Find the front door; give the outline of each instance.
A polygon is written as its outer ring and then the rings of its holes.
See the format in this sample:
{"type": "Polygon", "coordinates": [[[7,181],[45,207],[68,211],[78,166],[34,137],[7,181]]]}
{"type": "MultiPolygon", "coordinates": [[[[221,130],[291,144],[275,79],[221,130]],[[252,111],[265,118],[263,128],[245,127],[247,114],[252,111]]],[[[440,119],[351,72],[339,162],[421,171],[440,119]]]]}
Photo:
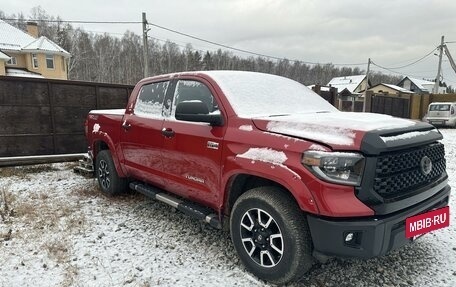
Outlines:
{"type": "Polygon", "coordinates": [[[209,112],[216,113],[221,112],[209,84],[194,80],[178,80],[174,92],[173,99],[167,102],[172,102],[169,117],[165,117],[164,123],[162,129],[166,134],[163,145],[163,172],[166,173],[166,183],[167,189],[180,195],[216,208],[216,203],[218,199],[220,185],[221,169],[222,143],[225,131],[225,127],[219,127],[211,126],[206,123],[200,123],[181,121],[176,120],[174,116],[175,112],[175,108],[178,103],[184,101],[200,101],[208,105],[209,112]]]}

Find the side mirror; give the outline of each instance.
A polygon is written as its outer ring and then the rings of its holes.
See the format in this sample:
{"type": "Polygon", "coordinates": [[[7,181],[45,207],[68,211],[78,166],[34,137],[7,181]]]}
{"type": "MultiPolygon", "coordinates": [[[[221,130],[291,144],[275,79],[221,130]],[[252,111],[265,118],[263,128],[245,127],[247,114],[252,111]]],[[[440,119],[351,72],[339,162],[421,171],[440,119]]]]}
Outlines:
{"type": "Polygon", "coordinates": [[[177,104],[176,109],[175,118],[178,120],[194,122],[201,122],[208,123],[212,126],[219,126],[223,125],[223,119],[221,113],[209,113],[209,110],[206,104],[198,100],[193,101],[184,101],[177,104]]]}

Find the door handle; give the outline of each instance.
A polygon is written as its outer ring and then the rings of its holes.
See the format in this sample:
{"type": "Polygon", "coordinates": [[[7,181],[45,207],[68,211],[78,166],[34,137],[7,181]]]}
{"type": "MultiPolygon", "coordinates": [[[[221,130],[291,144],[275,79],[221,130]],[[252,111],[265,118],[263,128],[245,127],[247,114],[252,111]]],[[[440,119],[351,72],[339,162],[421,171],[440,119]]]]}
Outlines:
{"type": "Polygon", "coordinates": [[[170,128],[163,128],[162,131],[162,133],[165,137],[170,138],[174,136],[175,134],[175,132],[170,128]]]}
{"type": "Polygon", "coordinates": [[[125,120],[122,124],[122,128],[126,129],[124,130],[129,130],[131,128],[131,124],[126,121],[125,120]]]}

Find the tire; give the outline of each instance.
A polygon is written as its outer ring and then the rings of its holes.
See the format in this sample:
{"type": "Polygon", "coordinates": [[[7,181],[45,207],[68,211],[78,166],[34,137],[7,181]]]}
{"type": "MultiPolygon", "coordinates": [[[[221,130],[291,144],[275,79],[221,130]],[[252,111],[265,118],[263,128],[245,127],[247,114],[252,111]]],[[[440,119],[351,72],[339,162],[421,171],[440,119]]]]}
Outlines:
{"type": "Polygon", "coordinates": [[[300,279],[312,266],[313,262],[312,251],[313,247],[309,229],[306,218],[291,195],[279,188],[270,186],[266,186],[252,189],[241,195],[235,203],[231,212],[230,227],[232,241],[237,252],[246,269],[259,278],[275,284],[283,284],[300,279]]]}
{"type": "Polygon", "coordinates": [[[117,195],[124,192],[127,188],[127,179],[119,177],[116,170],[111,154],[109,150],[103,150],[98,153],[96,160],[96,174],[100,189],[106,194],[112,196],[117,195]]]}

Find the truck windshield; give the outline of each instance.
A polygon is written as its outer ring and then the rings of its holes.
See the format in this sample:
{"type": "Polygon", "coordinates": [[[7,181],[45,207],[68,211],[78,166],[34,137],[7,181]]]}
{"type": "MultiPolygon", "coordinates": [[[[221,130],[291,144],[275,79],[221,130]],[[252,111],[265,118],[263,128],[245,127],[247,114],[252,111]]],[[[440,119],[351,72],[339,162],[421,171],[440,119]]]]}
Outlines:
{"type": "Polygon", "coordinates": [[[220,87],[238,116],[245,117],[275,116],[304,113],[327,112],[334,112],[338,110],[317,94],[305,86],[297,82],[290,79],[273,75],[260,73],[236,71],[211,71],[206,73],[217,82],[220,87]]]}

